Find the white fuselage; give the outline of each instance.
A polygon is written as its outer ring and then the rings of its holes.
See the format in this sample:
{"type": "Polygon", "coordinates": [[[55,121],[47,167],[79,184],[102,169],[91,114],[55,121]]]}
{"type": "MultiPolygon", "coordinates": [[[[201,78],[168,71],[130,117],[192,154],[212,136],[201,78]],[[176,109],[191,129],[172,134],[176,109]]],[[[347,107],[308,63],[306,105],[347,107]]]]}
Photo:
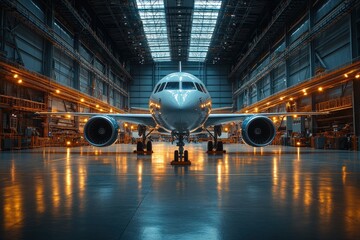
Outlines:
{"type": "Polygon", "coordinates": [[[193,132],[203,126],[209,115],[211,110],[211,98],[203,83],[196,76],[183,72],[178,72],[167,75],[159,81],[155,87],[153,92],[150,97],[149,106],[150,111],[157,125],[157,128],[161,128],[169,132],[184,134],[193,132]]]}

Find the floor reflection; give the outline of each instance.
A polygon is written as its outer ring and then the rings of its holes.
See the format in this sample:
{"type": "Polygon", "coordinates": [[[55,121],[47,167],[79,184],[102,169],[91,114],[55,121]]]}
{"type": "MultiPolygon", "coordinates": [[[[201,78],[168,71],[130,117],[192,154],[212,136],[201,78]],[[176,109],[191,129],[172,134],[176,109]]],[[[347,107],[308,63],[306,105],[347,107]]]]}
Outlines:
{"type": "Polygon", "coordinates": [[[359,181],[360,167],[359,154],[345,151],[331,152],[300,148],[288,148],[272,146],[257,149],[242,145],[225,145],[227,153],[223,155],[209,155],[205,154],[206,144],[190,144],[185,147],[189,150],[189,158],[192,162],[192,166],[170,166],[176,145],[164,143],[154,143],[154,155],[139,155],[132,153],[135,145],[116,145],[101,149],[91,147],[71,148],[56,148],[8,153],[1,153],[0,176],[1,231],[0,239],[33,238],[43,231],[49,231],[50,236],[59,232],[61,238],[68,237],[70,233],[79,238],[95,238],[97,232],[102,233],[104,238],[141,239],[148,235],[167,238],[174,236],[185,237],[233,238],[234,236],[259,239],[261,230],[270,236],[289,238],[295,233],[303,238],[315,235],[320,238],[333,238],[337,237],[351,239],[360,237],[358,225],[360,221],[360,186],[359,181]]]}

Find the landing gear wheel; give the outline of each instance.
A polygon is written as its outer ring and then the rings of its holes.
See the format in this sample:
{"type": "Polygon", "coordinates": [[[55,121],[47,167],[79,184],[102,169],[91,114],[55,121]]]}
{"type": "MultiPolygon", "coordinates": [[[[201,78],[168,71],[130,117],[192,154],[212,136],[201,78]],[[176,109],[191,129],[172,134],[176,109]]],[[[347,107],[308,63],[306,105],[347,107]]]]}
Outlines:
{"type": "Polygon", "coordinates": [[[177,162],[179,161],[179,152],[180,151],[176,150],[174,152],[174,161],[177,162]]]}
{"type": "Polygon", "coordinates": [[[213,150],[213,142],[212,141],[208,141],[208,152],[214,151],[213,150]]]}
{"type": "Polygon", "coordinates": [[[217,143],[216,150],[216,151],[220,152],[221,151],[222,153],[223,149],[223,143],[224,142],[220,141],[217,143]]]}
{"type": "Polygon", "coordinates": [[[142,142],[137,142],[137,152],[143,152],[144,151],[144,147],[142,142]]]}
{"type": "Polygon", "coordinates": [[[152,152],[152,142],[150,141],[148,141],[146,147],[147,152],[150,153],[152,152]]]}
{"type": "Polygon", "coordinates": [[[186,149],[184,152],[184,161],[187,162],[188,160],[188,152],[186,149]]]}

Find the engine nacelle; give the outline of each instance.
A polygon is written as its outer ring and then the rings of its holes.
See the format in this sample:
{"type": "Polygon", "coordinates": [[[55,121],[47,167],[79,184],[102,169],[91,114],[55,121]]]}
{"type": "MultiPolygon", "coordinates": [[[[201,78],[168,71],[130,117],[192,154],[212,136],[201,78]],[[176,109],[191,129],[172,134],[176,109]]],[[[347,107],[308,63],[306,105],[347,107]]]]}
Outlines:
{"type": "Polygon", "coordinates": [[[117,140],[119,127],[117,121],[116,123],[115,119],[105,115],[98,115],[90,118],[87,122],[84,127],[84,136],[87,141],[92,145],[98,147],[103,147],[111,145],[117,140]]]}
{"type": "Polygon", "coordinates": [[[276,134],[276,130],[274,125],[272,121],[267,117],[255,115],[250,117],[246,118],[242,124],[242,136],[244,141],[249,145],[256,147],[262,147],[270,144],[273,140],[276,134]]]}

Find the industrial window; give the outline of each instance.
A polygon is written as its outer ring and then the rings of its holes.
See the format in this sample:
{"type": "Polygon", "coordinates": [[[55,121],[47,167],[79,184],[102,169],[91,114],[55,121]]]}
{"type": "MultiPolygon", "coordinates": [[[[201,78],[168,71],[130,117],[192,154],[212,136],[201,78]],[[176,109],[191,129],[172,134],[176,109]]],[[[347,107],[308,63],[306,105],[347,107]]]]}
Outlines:
{"type": "Polygon", "coordinates": [[[160,61],[170,61],[170,50],[167,31],[165,12],[164,1],[162,0],[137,0],[136,2],[139,13],[142,23],[147,40],[148,45],[150,49],[153,60],[157,62],[160,61]]]}
{"type": "Polygon", "coordinates": [[[195,86],[193,82],[182,82],[182,90],[196,90],[195,86]]]}
{"type": "Polygon", "coordinates": [[[179,90],[179,82],[168,82],[165,89],[168,90],[179,90]]]}
{"type": "Polygon", "coordinates": [[[205,61],[205,60],[209,47],[216,24],[220,9],[222,4],[222,0],[195,0],[194,5],[194,9],[192,25],[191,29],[190,44],[189,52],[188,61],[194,61],[201,62],[205,61]]]}

